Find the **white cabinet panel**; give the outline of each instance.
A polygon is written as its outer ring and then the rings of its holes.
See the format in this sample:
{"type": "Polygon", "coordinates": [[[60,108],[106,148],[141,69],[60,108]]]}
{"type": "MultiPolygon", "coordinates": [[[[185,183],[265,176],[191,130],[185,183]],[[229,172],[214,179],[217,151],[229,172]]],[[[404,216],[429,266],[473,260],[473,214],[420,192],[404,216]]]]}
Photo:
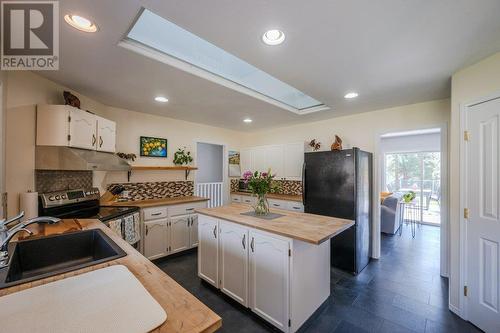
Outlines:
{"type": "Polygon", "coordinates": [[[186,215],[184,216],[180,216],[173,218],[171,218],[170,223],[170,253],[174,253],[182,251],[188,249],[190,246],[190,231],[189,227],[190,221],[190,216],[186,215]]]}
{"type": "Polygon", "coordinates": [[[290,246],[289,242],[271,236],[251,229],[249,233],[250,239],[250,250],[249,254],[250,262],[250,299],[250,309],[275,326],[284,331],[288,331],[289,309],[289,250],[290,246]]]}
{"type": "Polygon", "coordinates": [[[97,123],[97,129],[98,141],[96,145],[98,151],[111,152],[115,153],[116,149],[116,123],[110,120],[97,116],[96,115],[97,123]]]}
{"type": "Polygon", "coordinates": [[[268,200],[270,208],[283,209],[288,209],[287,204],[287,202],[285,201],[273,199],[270,199],[268,200]]]}
{"type": "Polygon", "coordinates": [[[150,260],[158,258],[167,255],[168,243],[168,221],[165,219],[161,220],[156,220],[153,222],[145,222],[144,241],[144,255],[150,260]]]}
{"type": "Polygon", "coordinates": [[[294,143],[292,144],[284,144],[284,170],[283,175],[286,179],[297,180],[301,180],[302,174],[302,167],[304,159],[304,143],[294,143]]]}
{"type": "Polygon", "coordinates": [[[69,146],[74,147],[93,150],[96,149],[97,143],[97,132],[96,117],[94,114],[75,108],[71,108],[69,114],[71,120],[69,123],[69,136],[70,134],[69,146]]]}
{"type": "Polygon", "coordinates": [[[149,220],[159,219],[163,219],[167,217],[168,215],[167,211],[167,207],[150,207],[152,208],[147,208],[143,209],[144,219],[144,220],[148,221],[149,220]]]}
{"type": "Polygon", "coordinates": [[[219,260],[218,241],[217,235],[218,231],[218,220],[204,215],[199,215],[198,222],[198,276],[217,288],[218,286],[218,264],[219,260]]]}
{"type": "Polygon", "coordinates": [[[258,171],[260,172],[269,170],[268,169],[268,167],[266,159],[266,147],[256,147],[255,149],[254,147],[252,154],[252,158],[253,162],[251,171],[258,171]]]}
{"type": "Polygon", "coordinates": [[[291,201],[289,201],[286,203],[287,205],[286,209],[293,211],[300,212],[304,212],[304,208],[303,203],[299,202],[291,201]]]}
{"type": "Polygon", "coordinates": [[[221,221],[219,225],[220,230],[219,234],[220,262],[220,271],[221,291],[243,305],[247,307],[248,295],[248,229],[233,223],[226,223],[221,221]]]}
{"type": "Polygon", "coordinates": [[[190,215],[190,247],[193,247],[198,246],[198,214],[192,214],[194,215],[190,215]]]}
{"type": "Polygon", "coordinates": [[[246,171],[253,171],[252,149],[242,149],[241,152],[240,157],[240,161],[242,174],[246,171]]]}
{"type": "Polygon", "coordinates": [[[266,161],[266,166],[265,170],[270,168],[273,174],[276,174],[277,179],[284,177],[284,145],[273,145],[265,147],[266,161]]]}
{"type": "Polygon", "coordinates": [[[241,197],[241,202],[246,204],[253,205],[254,205],[256,201],[255,197],[251,196],[243,195],[241,197]]]}
{"type": "Polygon", "coordinates": [[[48,146],[68,146],[69,140],[69,112],[72,107],[64,105],[37,105],[37,119],[36,142],[37,145],[48,146]]]}

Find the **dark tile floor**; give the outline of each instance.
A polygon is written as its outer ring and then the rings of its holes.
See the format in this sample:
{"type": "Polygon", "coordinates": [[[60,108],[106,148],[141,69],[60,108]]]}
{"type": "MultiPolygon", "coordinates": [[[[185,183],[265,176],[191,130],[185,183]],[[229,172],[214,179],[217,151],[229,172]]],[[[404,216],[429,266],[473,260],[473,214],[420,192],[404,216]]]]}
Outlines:
{"type": "MultiPolygon", "coordinates": [[[[431,226],[423,226],[418,229],[415,239],[411,238],[409,227],[404,226],[403,236],[382,235],[382,259],[372,261],[357,277],[335,269],[331,269],[331,296],[314,316],[301,328],[300,332],[480,332],[474,326],[462,320],[448,310],[448,280],[439,276],[439,228],[431,226]]],[[[197,256],[195,251],[158,262],[158,266],[223,318],[223,326],[220,332],[270,332],[275,331],[267,323],[206,284],[201,282],[197,275],[197,256]]]]}

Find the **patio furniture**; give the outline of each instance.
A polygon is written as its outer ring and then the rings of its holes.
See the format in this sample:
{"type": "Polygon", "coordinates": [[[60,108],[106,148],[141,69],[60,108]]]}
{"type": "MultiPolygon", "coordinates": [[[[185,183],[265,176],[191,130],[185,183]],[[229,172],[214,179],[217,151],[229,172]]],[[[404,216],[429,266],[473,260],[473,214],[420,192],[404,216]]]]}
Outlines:
{"type": "Polygon", "coordinates": [[[396,195],[391,195],[386,197],[383,201],[381,205],[381,231],[388,234],[394,234],[401,228],[401,224],[400,203],[400,197],[396,195]]]}

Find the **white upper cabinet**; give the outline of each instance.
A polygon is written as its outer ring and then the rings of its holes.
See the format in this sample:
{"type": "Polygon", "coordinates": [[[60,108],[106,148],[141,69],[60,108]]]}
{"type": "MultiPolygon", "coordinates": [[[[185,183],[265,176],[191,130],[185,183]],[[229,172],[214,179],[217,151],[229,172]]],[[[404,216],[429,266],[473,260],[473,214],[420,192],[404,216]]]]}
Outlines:
{"type": "Polygon", "coordinates": [[[283,145],[274,145],[265,147],[266,161],[267,166],[266,170],[270,168],[273,174],[276,174],[277,179],[284,177],[283,171],[284,153],[283,145]]]}
{"type": "Polygon", "coordinates": [[[86,111],[71,107],[69,110],[69,141],[68,146],[73,147],[87,149],[95,149],[97,144],[97,121],[95,115],[86,111]]]}
{"type": "Polygon", "coordinates": [[[251,149],[242,149],[241,151],[240,158],[240,162],[242,174],[246,171],[253,171],[253,158],[252,160],[253,150],[251,149]]]}
{"type": "Polygon", "coordinates": [[[251,170],[254,171],[260,171],[260,172],[269,170],[268,169],[268,167],[266,159],[266,147],[257,147],[253,149],[252,159],[253,161],[253,166],[251,170]]]}
{"type": "Polygon", "coordinates": [[[292,143],[290,144],[284,144],[284,170],[283,175],[286,179],[295,180],[301,180],[302,176],[302,168],[304,160],[304,143],[292,143]]]}
{"type": "Polygon", "coordinates": [[[115,152],[116,138],[116,124],[110,120],[97,116],[92,113],[66,105],[37,105],[37,129],[36,144],[50,146],[65,146],[91,150],[97,150],[107,152],[115,152]]]}
{"type": "Polygon", "coordinates": [[[107,119],[97,116],[96,115],[97,123],[97,135],[98,139],[96,145],[97,151],[112,152],[116,152],[116,123],[107,119]]]}
{"type": "Polygon", "coordinates": [[[304,159],[304,143],[290,143],[291,144],[261,146],[243,149],[241,151],[241,167],[243,171],[266,171],[270,168],[276,175],[276,179],[301,180],[302,172],[302,167],[304,159]]]}

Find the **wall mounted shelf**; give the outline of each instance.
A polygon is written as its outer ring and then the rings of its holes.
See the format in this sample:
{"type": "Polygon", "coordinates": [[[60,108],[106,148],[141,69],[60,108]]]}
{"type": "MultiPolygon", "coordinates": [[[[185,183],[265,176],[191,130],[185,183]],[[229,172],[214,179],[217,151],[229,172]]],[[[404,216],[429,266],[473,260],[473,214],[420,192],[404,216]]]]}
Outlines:
{"type": "Polygon", "coordinates": [[[130,181],[130,179],[132,171],[185,171],[185,178],[187,181],[187,179],[189,175],[192,170],[197,170],[198,168],[197,167],[189,166],[132,166],[130,171],[128,171],[128,181],[130,181]]]}

